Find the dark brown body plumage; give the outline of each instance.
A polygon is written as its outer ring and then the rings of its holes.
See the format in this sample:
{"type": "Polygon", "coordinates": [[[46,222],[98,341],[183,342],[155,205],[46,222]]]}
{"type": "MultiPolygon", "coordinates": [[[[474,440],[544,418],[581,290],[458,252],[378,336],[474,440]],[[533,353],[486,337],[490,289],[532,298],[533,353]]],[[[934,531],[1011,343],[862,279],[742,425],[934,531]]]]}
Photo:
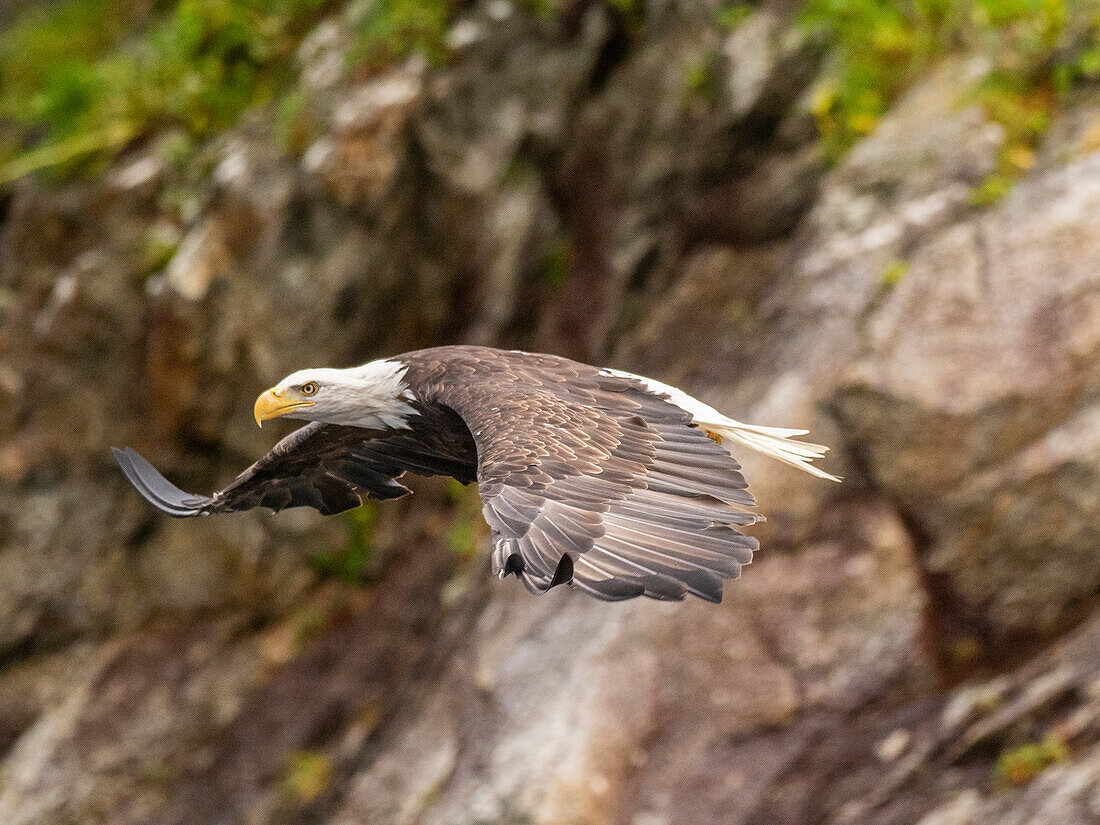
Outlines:
{"type": "Polygon", "coordinates": [[[553,356],[458,346],[421,350],[390,359],[405,365],[408,394],[417,414],[408,417],[408,429],[371,429],[310,423],[280,441],[271,452],[212,497],[191,496],[175,488],[133,450],[115,451],[123,470],[144,496],[170,515],[182,517],[263,506],[273,509],[309,505],[327,514],[355,507],[363,496],[391,499],[408,491],[396,480],[406,471],[422,475],[450,475],[465,483],[477,480],[493,542],[492,563],[495,573],[518,575],[531,591],[542,592],[564,581],[601,599],[616,600],[642,595],[662,599],[682,599],[687,592],[715,602],[722,598],[722,579],[735,578],[758,544],[736,530],[757,520],[738,462],[693,424],[690,414],[633,379],[606,374],[594,367],[553,356]]]}

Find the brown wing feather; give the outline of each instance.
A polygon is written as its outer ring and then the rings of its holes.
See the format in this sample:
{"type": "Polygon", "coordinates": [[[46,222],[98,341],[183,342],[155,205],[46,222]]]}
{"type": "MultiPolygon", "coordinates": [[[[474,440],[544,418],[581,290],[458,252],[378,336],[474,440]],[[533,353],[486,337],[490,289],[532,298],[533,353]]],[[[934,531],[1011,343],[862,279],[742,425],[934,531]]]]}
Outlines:
{"type": "Polygon", "coordinates": [[[464,354],[448,353],[448,370],[423,368],[439,378],[438,400],[458,411],[471,431],[478,449],[478,477],[484,512],[493,534],[492,565],[497,574],[516,573],[532,592],[542,592],[563,581],[601,599],[618,600],[643,595],[659,599],[681,599],[689,593],[711,601],[721,600],[723,579],[738,577],[741,566],[749,562],[758,542],[735,529],[755,522],[759,517],[745,509],[754,505],[738,463],[693,425],[689,413],[649,392],[635,380],[603,375],[594,368],[563,359],[464,347],[464,354]]]}

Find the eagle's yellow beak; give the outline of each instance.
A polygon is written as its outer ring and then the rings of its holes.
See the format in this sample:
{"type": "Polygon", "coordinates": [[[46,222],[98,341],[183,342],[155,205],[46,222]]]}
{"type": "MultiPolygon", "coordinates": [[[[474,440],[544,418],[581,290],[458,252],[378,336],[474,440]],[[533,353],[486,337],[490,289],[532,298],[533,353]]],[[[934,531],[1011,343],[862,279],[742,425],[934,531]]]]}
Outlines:
{"type": "Polygon", "coordinates": [[[316,403],[303,398],[292,390],[280,390],[273,388],[261,394],[257,399],[254,406],[254,416],[257,424],[262,428],[262,422],[268,420],[282,416],[296,409],[312,406],[316,403]]]}

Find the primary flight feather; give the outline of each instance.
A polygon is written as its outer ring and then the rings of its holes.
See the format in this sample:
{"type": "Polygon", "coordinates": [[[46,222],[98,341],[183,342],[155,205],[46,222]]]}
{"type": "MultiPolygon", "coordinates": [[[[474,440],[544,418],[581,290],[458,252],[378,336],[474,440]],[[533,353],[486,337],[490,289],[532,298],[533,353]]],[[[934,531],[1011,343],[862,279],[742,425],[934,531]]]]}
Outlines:
{"type": "Polygon", "coordinates": [[[730,419],[678,389],[630,373],[594,367],[559,357],[470,346],[451,346],[418,351],[348,369],[307,369],[292,374],[257,398],[256,422],[283,417],[309,420],[220,491],[208,497],[183,493],[131,448],[113,452],[127,478],[148,501],[170,516],[187,517],[250,509],[311,506],[328,516],[360,505],[364,496],[388,500],[410,492],[396,480],[405,473],[452,476],[463,483],[477,481],[492,539],[492,567],[499,576],[516,575],[536,594],[565,582],[600,599],[618,600],[641,596],[679,600],[689,593],[712,602],[721,601],[723,580],[736,578],[759,544],[738,530],[760,520],[739,465],[726,448],[743,445],[826,479],[840,480],[810,463],[828,448],[792,439],[806,431],[748,425],[730,419]]]}

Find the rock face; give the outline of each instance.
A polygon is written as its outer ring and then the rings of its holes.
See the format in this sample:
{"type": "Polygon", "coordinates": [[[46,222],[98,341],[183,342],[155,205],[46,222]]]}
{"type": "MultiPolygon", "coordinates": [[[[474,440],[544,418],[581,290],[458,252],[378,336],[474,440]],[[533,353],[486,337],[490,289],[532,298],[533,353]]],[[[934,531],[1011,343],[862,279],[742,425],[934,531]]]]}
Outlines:
{"type": "Polygon", "coordinates": [[[862,320],[861,350],[841,379],[831,401],[844,430],[859,447],[861,468],[872,484],[896,501],[927,535],[927,569],[948,579],[962,604],[999,637],[1056,629],[1067,608],[1094,595],[1100,582],[1100,562],[1094,553],[1099,498],[1095,496],[1099,435],[1095,405],[1100,384],[1100,280],[1095,266],[1100,250],[1096,244],[1099,166],[1094,155],[1075,159],[1021,183],[997,209],[924,232],[909,241],[904,255],[909,267],[895,289],[869,305],[862,320]]]}
{"type": "Polygon", "coordinates": [[[1100,281],[1096,268],[1100,163],[1092,156],[1020,185],[995,213],[949,227],[913,250],[909,273],[867,320],[869,351],[856,364],[835,400],[842,420],[865,449],[865,467],[877,485],[904,505],[931,535],[929,569],[948,575],[962,601],[1001,634],[1056,628],[1065,607],[1093,595],[1100,581],[1100,560],[1096,556],[1100,477],[1093,472],[1100,457],[1100,409],[1096,405],[1100,376],[1100,281]],[[1082,492],[1066,498],[1069,488],[1082,492]]]}
{"type": "Polygon", "coordinates": [[[1053,125],[1034,168],[999,205],[977,209],[969,192],[995,170],[1006,135],[977,107],[958,104],[984,67],[959,59],[929,72],[835,168],[824,167],[806,100],[824,54],[772,3],[728,28],[713,2],[575,3],[548,17],[504,2],[464,5],[448,34],[449,62],[433,68],[416,59],[365,78],[346,71],[357,3],[321,22],[299,50],[300,83],[316,127],[296,149],[277,148],[271,112],[255,111],[180,167],[162,141],[135,149],[99,180],[52,187],[24,179],[0,194],[0,821],[11,825],[317,823],[540,825],[1090,823],[1100,818],[1100,303],[1100,161],[1092,135],[1100,109],[1085,88],[1053,125]],[[422,480],[412,498],[328,520],[300,510],[175,523],[153,515],[109,462],[109,444],[134,444],[186,487],[212,490],[271,445],[274,435],[251,426],[251,399],[283,374],[305,365],[348,364],[414,347],[462,340],[562,352],[672,381],[744,420],[812,428],[846,483],[836,487],[750,455],[745,468],[768,521],[756,530],[765,548],[720,604],[598,603],[560,588],[540,599],[489,577],[476,493],[422,480]]]}

